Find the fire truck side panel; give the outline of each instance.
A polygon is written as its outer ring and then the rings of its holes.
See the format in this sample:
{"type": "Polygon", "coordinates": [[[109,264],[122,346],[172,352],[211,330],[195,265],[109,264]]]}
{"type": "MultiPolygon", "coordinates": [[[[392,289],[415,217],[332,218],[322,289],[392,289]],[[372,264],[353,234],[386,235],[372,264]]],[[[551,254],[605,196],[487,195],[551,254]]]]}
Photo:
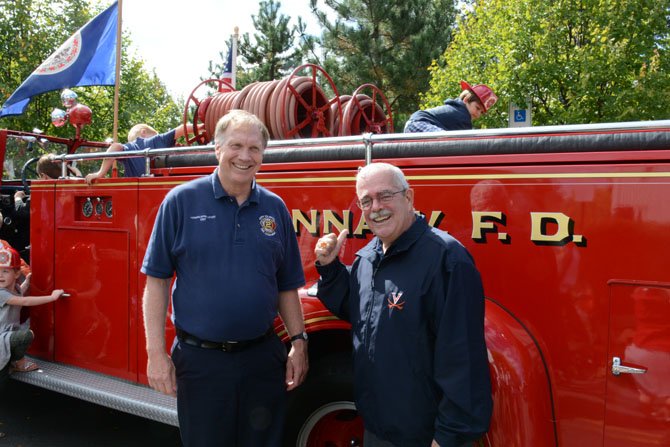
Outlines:
{"type": "Polygon", "coordinates": [[[639,373],[614,375],[608,373],[604,446],[626,446],[633,447],[670,445],[670,435],[667,428],[670,417],[670,399],[668,391],[668,375],[670,365],[670,284],[644,281],[614,280],[609,282],[611,323],[609,330],[608,361],[618,358],[628,366],[636,369],[639,373]]]}
{"type": "MultiPolygon", "coordinates": [[[[45,295],[54,289],[54,229],[55,181],[45,181],[38,183],[33,183],[31,187],[31,219],[33,223],[30,228],[31,256],[30,264],[32,273],[30,293],[34,295],[45,295]]],[[[54,314],[54,303],[30,308],[31,328],[35,334],[35,338],[31,346],[31,354],[46,359],[53,360],[55,339],[54,314]]]]}
{"type": "Polygon", "coordinates": [[[113,188],[99,188],[94,192],[80,182],[64,182],[56,188],[55,230],[55,287],[64,289],[72,295],[58,303],[55,314],[55,361],[131,380],[137,380],[137,339],[139,308],[137,277],[137,181],[127,180],[113,188]]]}
{"type": "MultiPolygon", "coordinates": [[[[670,144],[670,122],[661,122],[649,128],[593,132],[530,130],[538,135],[480,136],[434,140],[416,135],[416,141],[383,142],[367,153],[375,161],[389,161],[402,168],[415,192],[415,207],[429,223],[452,234],[469,249],[481,273],[487,300],[485,326],[494,394],[494,414],[486,446],[551,446],[596,445],[608,447],[670,446],[670,381],[666,380],[670,364],[670,271],[666,257],[670,246],[670,144]],[[549,150],[560,144],[563,151],[549,150]],[[499,152],[500,145],[512,150],[499,152]]],[[[175,167],[157,166],[154,177],[135,179],[104,179],[89,187],[77,181],[33,182],[32,235],[33,293],[45,293],[54,287],[63,287],[74,296],[33,310],[33,324],[38,339],[31,354],[146,384],[146,354],[140,302],[145,279],[139,270],[160,201],[171,187],[211,171],[212,167],[182,165],[175,167]],[[105,214],[107,202],[113,202],[111,218],[105,214]]],[[[308,285],[300,293],[310,339],[311,381],[304,389],[315,390],[314,384],[331,383],[341,371],[331,362],[348,358],[348,324],[332,317],[315,297],[314,243],[324,234],[349,229],[349,237],[339,256],[347,265],[372,236],[355,202],[355,169],[365,164],[362,158],[337,157],[358,150],[343,143],[301,153],[300,148],[268,149],[266,162],[256,181],[282,196],[293,218],[308,285]],[[307,158],[282,160],[283,154],[307,158]],[[320,383],[318,375],[327,372],[331,375],[320,383]]],[[[172,343],[175,331],[168,320],[167,347],[172,343]]],[[[278,319],[274,327],[285,341],[286,332],[278,319]]]]}

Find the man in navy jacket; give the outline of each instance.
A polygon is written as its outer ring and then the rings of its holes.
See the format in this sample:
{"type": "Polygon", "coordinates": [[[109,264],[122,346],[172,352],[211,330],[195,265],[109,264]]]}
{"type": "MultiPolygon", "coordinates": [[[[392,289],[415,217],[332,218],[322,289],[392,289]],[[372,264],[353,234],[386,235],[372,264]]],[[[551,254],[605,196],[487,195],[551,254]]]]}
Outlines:
{"type": "Polygon", "coordinates": [[[365,424],[365,446],[460,446],[479,438],[488,430],[492,408],[490,378],[484,334],[484,296],[480,276],[469,253],[459,242],[445,232],[428,226],[424,218],[415,214],[413,204],[414,194],[400,169],[385,163],[372,163],[358,173],[356,185],[358,203],[369,227],[376,237],[358,253],[352,265],[348,267],[339,262],[337,255],[347,235],[346,229],[337,237],[331,233],[318,240],[315,250],[318,270],[321,276],[317,295],[335,315],[352,323],[355,402],[365,424]]]}

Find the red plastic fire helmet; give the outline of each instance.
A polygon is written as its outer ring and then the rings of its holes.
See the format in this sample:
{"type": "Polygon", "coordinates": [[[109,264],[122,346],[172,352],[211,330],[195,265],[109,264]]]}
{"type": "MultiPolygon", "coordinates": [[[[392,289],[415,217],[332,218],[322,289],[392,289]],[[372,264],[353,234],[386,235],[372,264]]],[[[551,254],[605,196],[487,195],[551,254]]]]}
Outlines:
{"type": "Polygon", "coordinates": [[[460,83],[462,90],[469,90],[474,93],[484,107],[485,114],[490,108],[494,106],[498,99],[498,98],[489,86],[483,84],[479,84],[472,86],[465,81],[461,80],[460,83]]]}
{"type": "Polygon", "coordinates": [[[9,268],[16,269],[21,267],[21,259],[19,253],[15,249],[10,246],[6,245],[0,245],[0,268],[9,268]]]}

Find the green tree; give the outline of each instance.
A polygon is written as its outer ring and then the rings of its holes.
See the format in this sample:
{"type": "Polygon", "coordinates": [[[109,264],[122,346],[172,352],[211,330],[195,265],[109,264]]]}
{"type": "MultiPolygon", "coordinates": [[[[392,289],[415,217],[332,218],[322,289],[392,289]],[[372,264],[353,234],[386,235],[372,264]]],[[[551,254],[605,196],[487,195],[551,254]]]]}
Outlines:
{"type": "Polygon", "coordinates": [[[332,15],[317,7],[317,0],[310,0],[311,9],[324,29],[321,39],[323,59],[322,65],[335,81],[340,95],[350,94],[362,84],[373,83],[382,91],[389,101],[394,112],[395,127],[400,128],[409,115],[418,108],[420,92],[428,90],[430,76],[427,70],[433,60],[440,56],[450,43],[455,17],[455,2],[451,0],[325,0],[325,4],[333,11],[334,19],[329,19],[332,15]]]}
{"type": "MultiPolygon", "coordinates": [[[[236,86],[238,90],[251,83],[258,81],[267,81],[280,79],[291,73],[293,69],[303,63],[305,47],[300,43],[301,39],[305,39],[305,24],[298,15],[296,25],[291,24],[291,18],[281,13],[281,3],[273,0],[260,1],[258,15],[252,15],[252,22],[257,32],[252,36],[248,33],[243,34],[240,38],[238,45],[238,55],[242,63],[237,63],[236,80],[236,86]]],[[[232,45],[232,38],[226,41],[226,48],[220,53],[217,61],[209,61],[206,78],[201,76],[201,80],[221,78],[226,62],[228,52],[232,45]]]]}
{"type": "Polygon", "coordinates": [[[459,22],[458,30],[451,45],[430,68],[431,78],[430,88],[423,98],[423,107],[439,105],[444,98],[458,95],[458,78],[490,85],[500,98],[499,104],[478,123],[488,127],[507,127],[507,103],[525,104],[528,99],[533,105],[533,125],[571,124],[668,118],[670,107],[670,63],[668,52],[670,47],[669,0],[532,0],[480,0],[466,11],[459,22]]]}
{"type": "Polygon", "coordinates": [[[258,15],[252,15],[253,27],[257,30],[252,39],[248,32],[241,36],[239,47],[239,54],[244,62],[252,67],[241,73],[240,82],[245,85],[254,81],[267,81],[279,79],[287,75],[296,67],[301,64],[302,58],[300,47],[295,45],[298,34],[298,26],[290,24],[290,17],[280,13],[281,2],[270,0],[259,2],[258,15]]]}
{"type": "MultiPolygon", "coordinates": [[[[0,101],[4,102],[46,57],[62,44],[75,30],[86,22],[88,7],[83,0],[56,0],[52,2],[36,0],[0,0],[0,9],[3,13],[0,17],[0,101]]],[[[1,126],[27,130],[37,127],[44,129],[50,122],[49,114],[54,104],[59,104],[58,93],[49,93],[33,98],[25,114],[21,117],[8,117],[1,120],[1,126]]]]}
{"type": "MultiPolygon", "coordinates": [[[[88,0],[0,0],[0,58],[0,101],[4,102],[39,65],[77,30],[103,9],[105,5],[93,8],[88,0]]],[[[131,39],[124,35],[122,49],[119,111],[119,140],[123,142],[130,127],[139,122],[147,122],[158,129],[168,129],[181,122],[181,109],[168,94],[166,89],[154,72],[147,71],[141,60],[130,57],[125,51],[131,39]]],[[[5,117],[0,120],[0,127],[29,131],[36,127],[50,134],[65,137],[74,137],[75,131],[69,124],[58,129],[51,124],[50,115],[53,108],[63,108],[60,99],[60,90],[34,96],[24,114],[16,117],[5,117]]],[[[93,112],[93,121],[90,126],[86,126],[82,134],[83,138],[90,140],[103,140],[113,135],[113,87],[98,86],[73,88],[79,96],[79,102],[91,108],[93,112]]]]}

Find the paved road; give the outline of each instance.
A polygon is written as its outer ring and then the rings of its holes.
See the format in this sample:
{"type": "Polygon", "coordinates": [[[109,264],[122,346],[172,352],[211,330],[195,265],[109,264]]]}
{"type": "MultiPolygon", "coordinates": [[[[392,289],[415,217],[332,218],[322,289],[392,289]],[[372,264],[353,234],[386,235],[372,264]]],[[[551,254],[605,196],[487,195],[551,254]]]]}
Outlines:
{"type": "Polygon", "coordinates": [[[85,446],[108,447],[181,447],[177,428],[130,415],[76,399],[10,379],[5,386],[0,388],[0,432],[5,432],[5,437],[0,439],[0,447],[68,447],[85,446]]]}

